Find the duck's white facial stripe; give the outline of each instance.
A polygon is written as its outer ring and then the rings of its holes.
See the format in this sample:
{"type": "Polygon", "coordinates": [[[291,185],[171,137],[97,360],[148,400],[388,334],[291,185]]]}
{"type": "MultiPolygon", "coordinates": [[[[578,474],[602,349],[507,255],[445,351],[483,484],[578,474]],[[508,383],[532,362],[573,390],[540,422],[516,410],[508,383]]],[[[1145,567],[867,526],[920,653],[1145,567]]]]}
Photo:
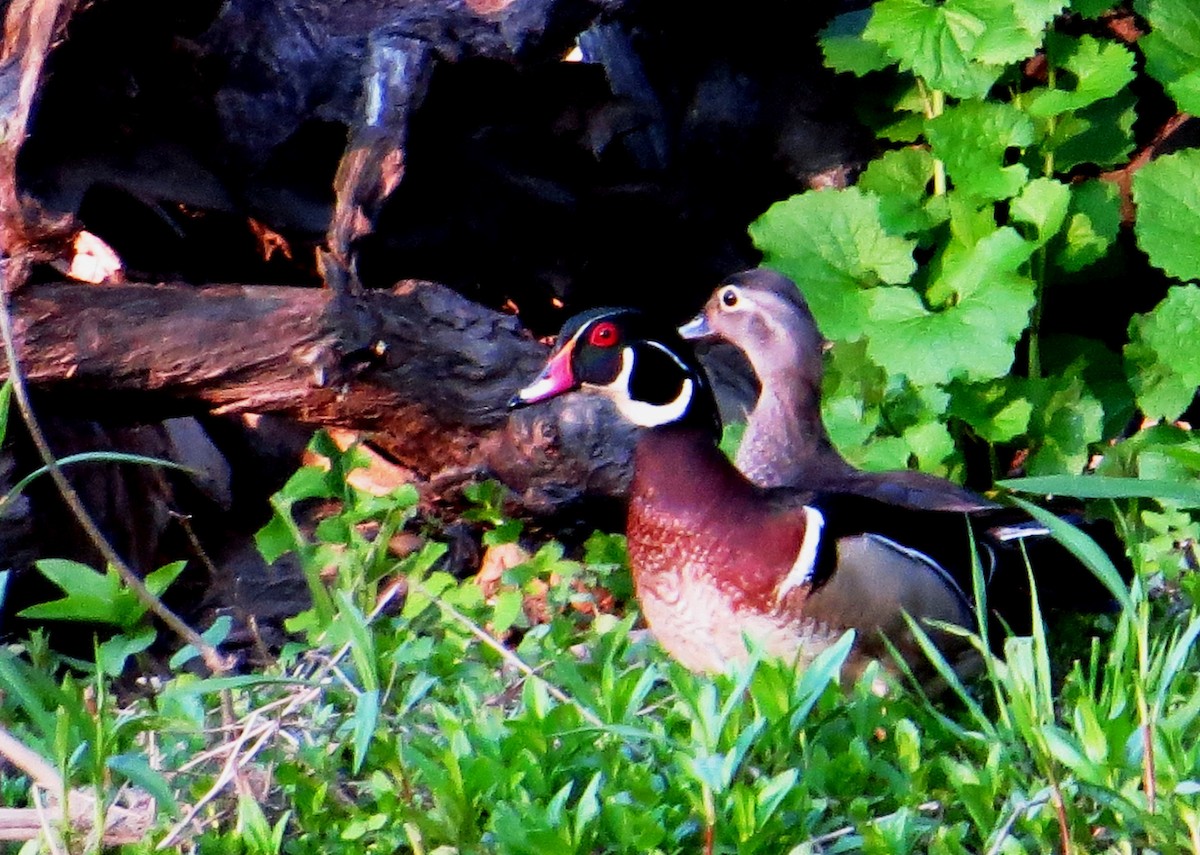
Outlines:
{"type": "MultiPolygon", "coordinates": [[[[684,378],[680,392],[675,399],[664,404],[654,404],[633,399],[629,387],[634,366],[635,356],[631,347],[624,347],[621,356],[621,370],[613,382],[600,388],[613,400],[622,416],[633,424],[642,427],[655,427],[671,423],[681,418],[690,406],[694,390],[694,381],[689,377],[684,378]]],[[[670,350],[656,342],[645,342],[666,352],[685,372],[688,368],[670,350]]]]}
{"type": "Polygon", "coordinates": [[[791,590],[810,584],[812,580],[824,524],[824,517],[817,509],[804,505],[805,522],[804,535],[795,561],[787,576],[783,579],[776,591],[776,602],[780,603],[791,590]]]}

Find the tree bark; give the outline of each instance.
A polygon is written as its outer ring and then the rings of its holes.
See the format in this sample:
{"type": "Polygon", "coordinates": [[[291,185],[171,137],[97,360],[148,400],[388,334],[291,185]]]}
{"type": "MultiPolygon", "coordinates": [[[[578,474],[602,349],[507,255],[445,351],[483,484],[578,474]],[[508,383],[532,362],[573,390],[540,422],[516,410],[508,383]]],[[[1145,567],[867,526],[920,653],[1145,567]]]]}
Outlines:
{"type": "Polygon", "coordinates": [[[509,415],[506,405],[513,392],[537,374],[548,350],[523,332],[515,318],[486,309],[433,282],[408,282],[393,291],[339,296],[328,290],[275,287],[140,285],[97,287],[64,284],[30,286],[13,297],[14,329],[23,372],[33,387],[78,401],[81,396],[109,403],[104,409],[134,420],[154,420],[186,412],[279,414],[317,426],[340,426],[373,432],[375,441],[435,490],[472,476],[496,476],[515,489],[528,512],[558,512],[587,497],[621,497],[628,483],[632,435],[603,401],[581,394],[509,415]]]}

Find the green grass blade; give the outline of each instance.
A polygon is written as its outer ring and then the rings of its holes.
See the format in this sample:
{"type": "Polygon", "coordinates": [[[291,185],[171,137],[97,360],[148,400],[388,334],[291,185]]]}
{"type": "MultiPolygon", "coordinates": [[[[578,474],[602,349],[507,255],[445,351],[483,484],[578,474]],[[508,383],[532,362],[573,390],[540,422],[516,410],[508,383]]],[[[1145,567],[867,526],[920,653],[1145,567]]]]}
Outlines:
{"type": "Polygon", "coordinates": [[[1171,646],[1165,658],[1162,669],[1158,675],[1158,685],[1155,697],[1153,717],[1156,720],[1160,718],[1166,705],[1168,691],[1176,678],[1187,662],[1197,637],[1200,633],[1200,615],[1193,618],[1181,636],[1171,646]]]}
{"type": "MultiPolygon", "coordinates": [[[[67,456],[55,461],[60,469],[79,463],[93,462],[98,463],[129,463],[173,469],[186,472],[193,472],[191,468],[171,461],[142,455],[119,452],[107,451],[103,452],[84,452],[67,456]]],[[[49,472],[49,466],[40,466],[19,480],[4,496],[0,503],[1,508],[22,492],[33,480],[49,472]]]]}
{"type": "Polygon", "coordinates": [[[998,486],[1018,492],[1046,495],[1057,495],[1088,499],[1148,498],[1170,500],[1178,503],[1184,507],[1200,507],[1200,485],[1175,480],[1159,479],[1146,479],[1110,476],[1054,475],[1002,480],[997,482],[998,486]]]}
{"type": "Polygon", "coordinates": [[[1012,501],[1049,529],[1051,535],[1077,557],[1109,591],[1126,612],[1132,617],[1134,613],[1134,604],[1129,590],[1112,561],[1097,543],[1074,526],[1061,519],[1055,514],[1029,502],[1013,497],[1012,501]]]}

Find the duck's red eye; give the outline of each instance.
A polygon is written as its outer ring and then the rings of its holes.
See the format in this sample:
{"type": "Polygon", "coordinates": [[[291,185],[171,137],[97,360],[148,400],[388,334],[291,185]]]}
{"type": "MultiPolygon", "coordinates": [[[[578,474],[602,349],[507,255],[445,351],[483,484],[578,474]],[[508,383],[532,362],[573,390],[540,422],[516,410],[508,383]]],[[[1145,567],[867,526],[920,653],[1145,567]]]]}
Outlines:
{"type": "Polygon", "coordinates": [[[590,345],[604,348],[613,346],[618,341],[618,332],[615,324],[608,322],[601,322],[592,328],[588,336],[588,341],[590,345]]]}

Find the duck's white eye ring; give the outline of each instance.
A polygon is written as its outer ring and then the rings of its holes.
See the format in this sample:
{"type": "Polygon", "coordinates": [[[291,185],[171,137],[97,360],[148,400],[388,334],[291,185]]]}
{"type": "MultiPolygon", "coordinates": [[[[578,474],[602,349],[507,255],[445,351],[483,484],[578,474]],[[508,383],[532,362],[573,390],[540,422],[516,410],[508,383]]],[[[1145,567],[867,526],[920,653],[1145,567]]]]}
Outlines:
{"type": "Polygon", "coordinates": [[[732,286],[724,289],[720,297],[722,303],[725,307],[730,308],[736,307],[739,301],[739,297],[738,290],[732,286]]]}

